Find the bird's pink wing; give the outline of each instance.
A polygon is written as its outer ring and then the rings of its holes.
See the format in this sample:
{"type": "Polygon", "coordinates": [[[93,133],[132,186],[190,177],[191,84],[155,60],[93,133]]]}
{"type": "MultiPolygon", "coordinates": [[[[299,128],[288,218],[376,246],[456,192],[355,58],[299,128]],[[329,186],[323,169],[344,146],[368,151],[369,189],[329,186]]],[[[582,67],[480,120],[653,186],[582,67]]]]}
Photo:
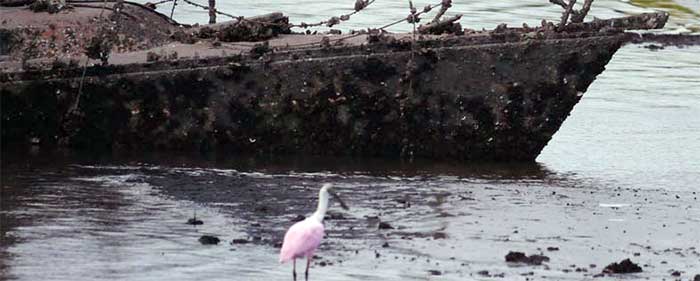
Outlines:
{"type": "Polygon", "coordinates": [[[284,240],[280,254],[280,262],[283,263],[292,259],[306,256],[313,253],[320,243],[324,235],[324,228],[322,224],[317,222],[302,221],[296,223],[289,229],[285,235],[284,240]]]}

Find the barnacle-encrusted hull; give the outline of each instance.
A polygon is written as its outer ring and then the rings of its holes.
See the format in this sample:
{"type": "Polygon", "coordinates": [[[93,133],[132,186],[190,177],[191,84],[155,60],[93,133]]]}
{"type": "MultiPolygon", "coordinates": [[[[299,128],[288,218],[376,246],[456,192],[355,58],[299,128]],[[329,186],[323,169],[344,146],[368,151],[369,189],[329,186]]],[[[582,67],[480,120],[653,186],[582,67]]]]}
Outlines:
{"type": "MultiPolygon", "coordinates": [[[[83,78],[83,68],[64,66],[34,71],[3,71],[0,76],[0,95],[2,99],[2,140],[5,147],[30,143],[41,146],[105,150],[213,150],[239,153],[272,154],[280,153],[396,157],[418,157],[465,160],[533,161],[558,129],[589,86],[628,37],[619,29],[596,28],[592,22],[562,33],[537,29],[508,29],[455,36],[428,36],[413,45],[406,35],[358,36],[336,44],[333,35],[329,44],[284,47],[320,41],[323,36],[284,35],[270,41],[270,47],[223,43],[203,46],[180,44],[162,47],[157,52],[179,51],[178,58],[147,62],[145,51],[114,54],[109,65],[88,67],[83,78]],[[182,57],[196,52],[199,57],[182,57]]],[[[663,25],[665,16],[661,14],[656,26],[663,25]]]]}

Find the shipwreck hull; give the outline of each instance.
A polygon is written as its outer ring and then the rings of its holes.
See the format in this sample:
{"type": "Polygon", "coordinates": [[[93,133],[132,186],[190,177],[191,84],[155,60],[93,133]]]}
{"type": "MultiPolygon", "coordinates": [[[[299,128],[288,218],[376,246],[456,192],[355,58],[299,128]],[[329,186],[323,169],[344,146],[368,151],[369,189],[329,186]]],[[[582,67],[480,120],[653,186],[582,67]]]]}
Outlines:
{"type": "Polygon", "coordinates": [[[468,160],[534,160],[560,126],[579,99],[624,41],[619,36],[597,37],[433,48],[417,52],[403,51],[268,62],[239,62],[232,58],[226,63],[202,63],[196,68],[174,66],[165,70],[144,70],[85,77],[82,87],[83,92],[76,111],[69,113],[76,100],[81,77],[26,80],[2,83],[1,89],[3,112],[2,137],[5,143],[25,143],[40,140],[41,144],[93,149],[185,149],[221,149],[234,152],[275,153],[297,153],[402,157],[408,156],[468,160]],[[413,71],[407,69],[413,55],[415,63],[413,71]]]}
{"type": "MultiPolygon", "coordinates": [[[[25,145],[104,151],[197,150],[249,154],[295,154],[373,156],[396,158],[429,158],[463,160],[533,161],[559,128],[583,94],[619,48],[629,39],[622,28],[606,30],[611,24],[595,22],[566,28],[577,29],[562,33],[539,29],[504,29],[459,36],[427,36],[413,44],[407,35],[358,36],[341,44],[314,44],[298,48],[283,47],[289,42],[318,41],[324,36],[286,35],[270,41],[270,45],[228,45],[194,49],[210,56],[149,61],[145,53],[134,52],[113,56],[109,64],[81,67],[58,63],[44,69],[15,71],[8,67],[0,73],[0,94],[2,105],[2,140],[4,149],[25,145]]],[[[662,26],[668,15],[653,16],[640,20],[648,25],[662,26]]],[[[179,50],[193,49],[187,45],[179,50]]]]}

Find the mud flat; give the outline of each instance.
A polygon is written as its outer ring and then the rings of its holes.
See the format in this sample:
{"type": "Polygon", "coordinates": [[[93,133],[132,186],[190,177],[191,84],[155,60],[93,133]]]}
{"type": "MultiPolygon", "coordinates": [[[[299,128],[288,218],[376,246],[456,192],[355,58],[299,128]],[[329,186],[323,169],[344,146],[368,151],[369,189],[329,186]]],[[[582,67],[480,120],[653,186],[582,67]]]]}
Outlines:
{"type": "Polygon", "coordinates": [[[83,161],[32,166],[42,168],[40,173],[16,164],[3,169],[3,199],[13,203],[3,205],[4,238],[0,246],[7,276],[23,279],[72,278],[110,279],[119,276],[131,279],[145,279],[163,274],[185,280],[201,280],[202,276],[215,280],[223,280],[233,275],[254,279],[291,279],[291,267],[278,265],[276,260],[284,230],[298,217],[312,213],[319,182],[332,182],[338,186],[352,211],[332,207],[326,222],[328,234],[314,260],[312,278],[327,280],[404,279],[438,278],[448,280],[487,280],[503,278],[510,280],[548,280],[691,279],[697,274],[699,213],[697,192],[620,188],[591,181],[572,180],[536,165],[473,168],[447,165],[431,171],[436,163],[419,164],[407,169],[404,164],[378,161],[373,168],[353,168],[352,162],[335,159],[336,166],[283,163],[277,162],[220,166],[212,163],[152,161],[141,159],[149,164],[137,164],[133,161],[79,164],[83,161]],[[641,272],[625,274],[601,274],[612,262],[628,266],[625,258],[641,268],[641,272]],[[539,260],[540,265],[505,261],[509,252],[520,252],[539,260]],[[204,235],[216,236],[222,241],[217,245],[201,245],[198,239],[204,235]],[[195,209],[203,224],[194,226],[186,223],[195,209]],[[103,258],[95,258],[98,249],[109,249],[111,253],[103,258]],[[43,263],[55,265],[44,270],[33,270],[43,263]],[[388,224],[393,228],[379,228],[380,223],[388,224]],[[58,227],[63,235],[55,234],[58,227]]]}

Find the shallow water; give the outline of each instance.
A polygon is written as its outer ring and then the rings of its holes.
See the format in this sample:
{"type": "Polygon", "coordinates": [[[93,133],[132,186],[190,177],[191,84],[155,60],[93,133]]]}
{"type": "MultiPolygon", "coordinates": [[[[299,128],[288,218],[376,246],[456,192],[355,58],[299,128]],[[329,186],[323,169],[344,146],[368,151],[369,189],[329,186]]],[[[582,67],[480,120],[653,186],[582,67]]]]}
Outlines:
{"type": "MultiPolygon", "coordinates": [[[[360,280],[373,279],[488,280],[493,278],[477,273],[486,269],[490,275],[504,274],[506,280],[591,280],[606,264],[628,258],[643,266],[644,272],[625,277],[614,276],[602,279],[671,279],[671,270],[681,270],[683,281],[700,272],[700,186],[700,58],[700,48],[669,47],[655,52],[634,44],[620,49],[534,164],[461,164],[420,161],[412,163],[371,159],[236,158],[224,155],[141,155],[110,157],[91,157],[32,151],[3,152],[0,202],[0,280],[291,280],[291,265],[277,264],[278,243],[295,216],[312,213],[319,184],[323,182],[335,182],[351,208],[349,212],[333,207],[334,218],[325,222],[328,233],[311,270],[311,280],[360,280]],[[503,258],[511,249],[533,254],[542,252],[552,259],[543,266],[508,265],[503,258]],[[203,234],[219,236],[223,242],[215,246],[201,246],[197,240],[203,234]],[[195,211],[205,224],[195,227],[185,224],[195,211]],[[378,230],[378,221],[388,222],[396,229],[378,230]],[[229,244],[231,239],[249,239],[251,244],[229,244]],[[558,247],[559,251],[548,251],[546,247],[558,247]]],[[[463,26],[492,28],[502,21],[515,25],[524,21],[534,26],[543,18],[556,20],[559,10],[542,1],[455,1],[455,11],[466,12],[463,26]]],[[[219,9],[250,15],[283,10],[295,19],[312,22],[346,10],[353,4],[345,1],[261,1],[255,3],[219,3],[219,9]]],[[[403,1],[379,1],[344,27],[348,29],[384,23],[406,13],[403,1]]],[[[647,11],[640,3],[649,1],[595,1],[591,15],[603,18],[647,11]]],[[[674,18],[667,31],[681,31],[700,22],[697,16],[682,13],[674,18]]],[[[182,7],[176,9],[176,18],[182,22],[206,21],[206,13],[182,7]]],[[[398,26],[396,31],[408,30],[409,26],[398,26]]]]}

